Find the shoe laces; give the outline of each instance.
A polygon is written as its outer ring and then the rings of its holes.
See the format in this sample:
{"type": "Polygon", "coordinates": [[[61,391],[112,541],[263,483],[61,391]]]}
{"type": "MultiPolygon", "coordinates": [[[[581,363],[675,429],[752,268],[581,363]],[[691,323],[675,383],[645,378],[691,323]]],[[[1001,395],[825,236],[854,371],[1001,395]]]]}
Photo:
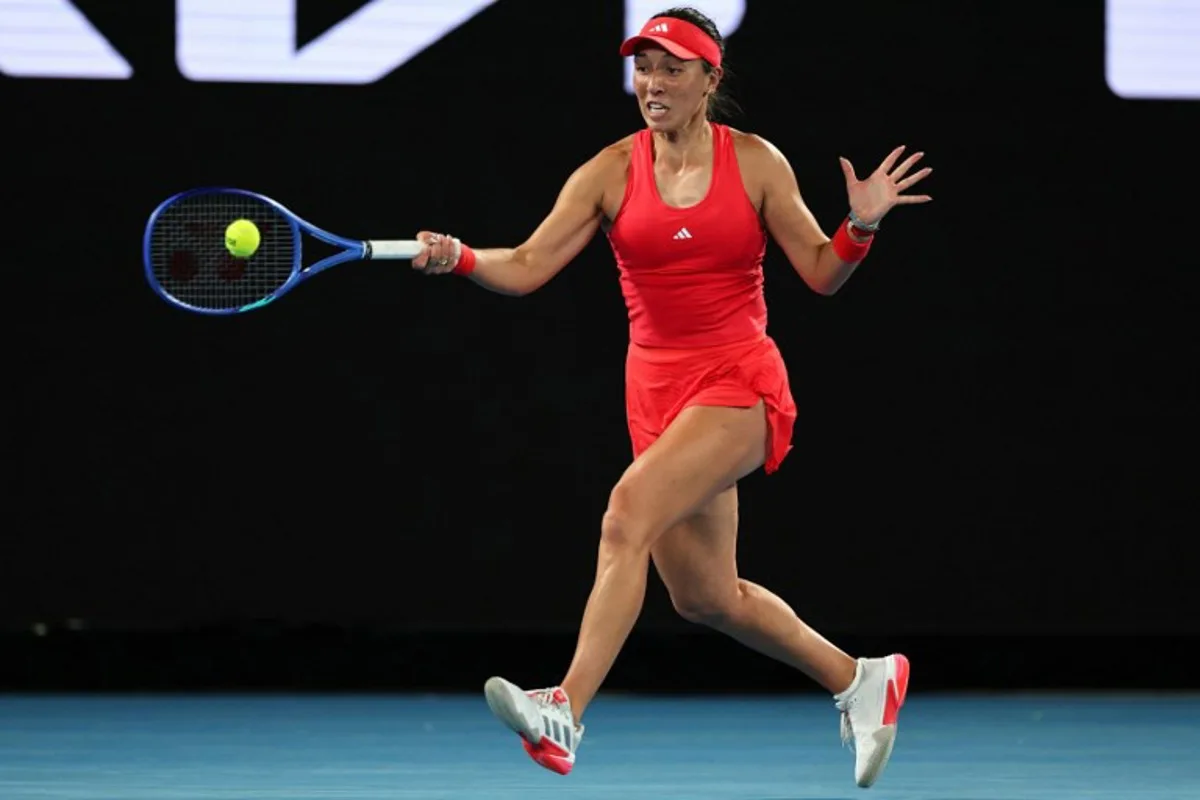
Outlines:
{"type": "Polygon", "coordinates": [[[528,694],[530,698],[540,705],[548,707],[557,707],[563,705],[555,699],[557,688],[544,688],[530,691],[528,694]]]}
{"type": "Polygon", "coordinates": [[[838,705],[841,711],[840,726],[840,735],[843,746],[848,747],[851,751],[855,751],[855,739],[852,721],[851,720],[851,710],[857,699],[851,696],[843,703],[838,705]]]}

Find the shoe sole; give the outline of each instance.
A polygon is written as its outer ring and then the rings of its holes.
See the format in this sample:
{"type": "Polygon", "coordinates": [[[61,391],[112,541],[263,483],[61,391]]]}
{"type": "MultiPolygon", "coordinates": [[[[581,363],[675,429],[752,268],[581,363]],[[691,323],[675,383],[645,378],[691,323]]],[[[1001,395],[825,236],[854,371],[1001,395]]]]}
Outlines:
{"type": "Polygon", "coordinates": [[[859,788],[870,788],[878,779],[890,759],[895,744],[896,732],[895,725],[879,729],[874,735],[876,749],[874,753],[878,754],[871,764],[868,770],[856,783],[859,788]]]}
{"type": "Polygon", "coordinates": [[[514,732],[536,747],[541,743],[542,735],[540,715],[531,718],[522,708],[517,699],[527,700],[525,693],[518,687],[502,678],[492,677],[487,680],[484,687],[485,700],[494,715],[514,732]]]}
{"type": "MultiPolygon", "coordinates": [[[[856,784],[861,788],[869,788],[876,782],[888,764],[894,748],[898,725],[898,721],[880,728],[874,735],[877,756],[872,762],[868,770],[856,784]]],[[[896,715],[906,699],[911,665],[905,656],[898,654],[891,658],[886,679],[885,692],[891,686],[895,686],[895,694],[897,700],[896,715]]]]}

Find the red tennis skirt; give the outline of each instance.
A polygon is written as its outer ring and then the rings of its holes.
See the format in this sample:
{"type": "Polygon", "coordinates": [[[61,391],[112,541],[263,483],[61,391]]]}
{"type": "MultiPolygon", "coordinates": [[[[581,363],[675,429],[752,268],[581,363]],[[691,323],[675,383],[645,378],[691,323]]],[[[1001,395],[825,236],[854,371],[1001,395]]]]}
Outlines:
{"type": "Polygon", "coordinates": [[[766,408],[768,435],[764,468],[768,474],[775,472],[789,451],[797,413],[782,355],[771,337],[705,348],[678,349],[645,347],[630,342],[626,363],[626,408],[628,425],[635,458],[651,445],[686,407],[699,405],[749,408],[763,400],[766,408]]]}

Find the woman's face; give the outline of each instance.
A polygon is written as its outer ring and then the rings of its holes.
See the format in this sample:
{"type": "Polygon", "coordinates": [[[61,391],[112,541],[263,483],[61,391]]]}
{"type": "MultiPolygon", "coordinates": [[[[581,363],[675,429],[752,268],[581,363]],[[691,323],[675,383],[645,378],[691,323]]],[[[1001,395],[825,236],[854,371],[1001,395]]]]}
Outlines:
{"type": "Polygon", "coordinates": [[[681,128],[698,114],[703,115],[707,105],[707,96],[716,86],[720,74],[716,71],[706,73],[703,60],[697,59],[684,61],[661,49],[649,48],[636,53],[634,63],[634,86],[643,118],[651,129],[665,131],[681,128]]]}

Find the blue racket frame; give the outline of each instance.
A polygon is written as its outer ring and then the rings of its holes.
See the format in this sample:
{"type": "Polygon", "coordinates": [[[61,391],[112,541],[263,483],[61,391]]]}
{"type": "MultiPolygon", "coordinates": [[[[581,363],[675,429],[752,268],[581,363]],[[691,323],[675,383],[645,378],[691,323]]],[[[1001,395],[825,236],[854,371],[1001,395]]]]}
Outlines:
{"type": "Polygon", "coordinates": [[[281,297],[307,279],[331,267],[350,261],[368,259],[370,250],[366,241],[350,239],[333,234],[310,223],[277,201],[260,193],[238,188],[220,187],[202,187],[179,192],[160,203],[151,214],[146,225],[143,238],[143,258],[145,275],[154,292],[171,304],[195,313],[224,316],[242,313],[259,308],[281,297]],[[275,209],[289,223],[294,239],[294,260],[291,273],[286,281],[268,296],[241,307],[225,309],[208,309],[195,307],[171,296],[161,285],[153,273],[151,254],[151,238],[157,220],[165,210],[181,200],[203,194],[228,194],[241,195],[264,203],[275,209]],[[331,255],[305,268],[302,267],[301,233],[306,233],[332,246],[342,248],[342,252],[331,255]]]}

